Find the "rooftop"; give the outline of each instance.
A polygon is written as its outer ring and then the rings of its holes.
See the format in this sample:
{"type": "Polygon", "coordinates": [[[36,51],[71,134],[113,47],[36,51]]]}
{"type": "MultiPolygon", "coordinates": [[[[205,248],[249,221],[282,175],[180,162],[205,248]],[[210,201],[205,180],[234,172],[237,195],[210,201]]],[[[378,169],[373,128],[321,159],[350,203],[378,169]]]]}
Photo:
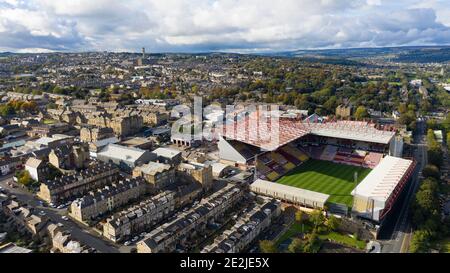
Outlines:
{"type": "Polygon", "coordinates": [[[405,175],[408,170],[413,164],[412,160],[389,156],[386,156],[360,183],[352,192],[352,195],[357,195],[366,196],[377,201],[386,202],[397,185],[405,175]]]}
{"type": "Polygon", "coordinates": [[[101,155],[108,157],[116,158],[126,162],[133,162],[139,160],[140,158],[146,151],[141,149],[129,147],[124,146],[115,144],[108,144],[102,151],[98,153],[98,156],[103,156],[101,155]]]}
{"type": "Polygon", "coordinates": [[[275,191],[281,195],[289,195],[297,197],[299,199],[307,199],[313,201],[313,202],[324,203],[329,199],[329,195],[317,192],[307,190],[281,184],[260,179],[258,179],[250,185],[251,188],[255,187],[262,191],[266,190],[267,191],[275,191]]]}
{"type": "Polygon", "coordinates": [[[223,137],[234,140],[258,147],[265,150],[272,151],[306,135],[311,134],[328,137],[339,138],[383,144],[388,144],[394,136],[395,132],[376,129],[375,124],[362,121],[332,121],[324,122],[312,121],[309,119],[302,121],[298,119],[284,118],[275,118],[273,120],[255,112],[247,116],[223,126],[219,133],[223,137]]]}
{"type": "Polygon", "coordinates": [[[169,148],[158,148],[156,149],[152,152],[158,155],[156,156],[159,156],[167,158],[172,158],[182,153],[181,151],[175,149],[169,148]]]}
{"type": "Polygon", "coordinates": [[[156,162],[150,162],[147,164],[145,164],[136,168],[140,169],[144,174],[154,175],[161,172],[165,171],[170,170],[171,166],[169,165],[156,162]]]}

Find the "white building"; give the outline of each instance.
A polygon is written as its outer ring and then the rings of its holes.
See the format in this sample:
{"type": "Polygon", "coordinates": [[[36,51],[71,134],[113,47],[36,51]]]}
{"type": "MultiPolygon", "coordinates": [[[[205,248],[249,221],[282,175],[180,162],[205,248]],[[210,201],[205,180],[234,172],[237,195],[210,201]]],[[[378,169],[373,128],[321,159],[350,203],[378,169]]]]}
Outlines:
{"type": "Polygon", "coordinates": [[[44,162],[43,161],[33,157],[30,157],[27,161],[25,165],[25,170],[29,172],[31,178],[36,181],[39,181],[40,178],[42,178],[42,171],[41,171],[44,164],[44,162]]]}
{"type": "Polygon", "coordinates": [[[401,192],[408,181],[415,167],[415,162],[411,160],[390,156],[386,156],[363,180],[352,192],[353,197],[354,195],[353,212],[354,212],[361,217],[376,221],[377,222],[381,222],[385,216],[389,213],[401,192]]]}

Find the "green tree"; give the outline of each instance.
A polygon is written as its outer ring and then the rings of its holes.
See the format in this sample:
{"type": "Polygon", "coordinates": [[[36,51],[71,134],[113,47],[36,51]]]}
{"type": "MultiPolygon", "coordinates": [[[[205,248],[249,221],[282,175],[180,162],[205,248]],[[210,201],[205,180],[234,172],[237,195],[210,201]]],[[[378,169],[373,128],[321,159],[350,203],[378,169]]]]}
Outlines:
{"type": "Polygon", "coordinates": [[[296,222],[301,223],[303,218],[303,211],[299,210],[298,209],[295,213],[295,218],[296,222]]]}
{"type": "Polygon", "coordinates": [[[450,149],[450,132],[447,132],[446,138],[447,148],[449,151],[450,149]]]}
{"type": "Polygon", "coordinates": [[[8,103],[8,104],[0,106],[0,116],[5,117],[12,115],[14,115],[16,113],[14,109],[11,104],[8,103]]]}
{"type": "Polygon", "coordinates": [[[304,247],[304,252],[309,253],[317,253],[320,249],[322,243],[319,237],[316,232],[313,231],[313,232],[307,235],[307,242],[304,247]]]}
{"type": "Polygon", "coordinates": [[[20,172],[18,179],[18,182],[23,185],[26,186],[30,186],[34,182],[30,175],[28,171],[24,170],[25,171],[20,172]]]}
{"type": "Polygon", "coordinates": [[[277,248],[274,242],[269,240],[263,240],[259,242],[259,245],[261,252],[266,253],[275,253],[277,252],[277,248]]]}
{"type": "Polygon", "coordinates": [[[334,231],[338,229],[340,225],[341,221],[336,217],[332,215],[327,221],[327,227],[328,227],[330,231],[334,231]]]}
{"type": "Polygon", "coordinates": [[[356,110],[354,116],[357,120],[361,120],[365,118],[369,117],[368,111],[367,111],[366,107],[362,106],[359,106],[356,110]]]}
{"type": "Polygon", "coordinates": [[[309,218],[312,223],[313,223],[315,229],[316,228],[317,228],[324,224],[326,219],[324,215],[322,210],[316,210],[312,211],[309,218]]]}
{"type": "Polygon", "coordinates": [[[297,238],[294,238],[291,243],[290,243],[288,247],[288,251],[292,253],[300,253],[304,252],[304,245],[301,239],[297,238]]]}
{"type": "Polygon", "coordinates": [[[439,188],[438,182],[434,178],[429,177],[424,180],[421,185],[415,196],[415,198],[412,204],[412,223],[417,227],[424,227],[426,223],[427,229],[432,229],[436,227],[436,223],[439,222],[440,208],[439,200],[438,196],[439,188]]]}
{"type": "Polygon", "coordinates": [[[411,242],[410,248],[410,252],[415,253],[421,253],[428,252],[428,251],[430,247],[430,243],[431,235],[429,231],[423,230],[418,230],[414,232],[411,242]]]}
{"type": "Polygon", "coordinates": [[[422,172],[423,176],[426,178],[431,177],[436,179],[440,179],[440,172],[437,166],[429,164],[425,166],[422,172]]]}
{"type": "Polygon", "coordinates": [[[428,154],[428,159],[429,163],[438,167],[439,168],[442,166],[443,162],[443,152],[440,146],[439,145],[433,146],[432,144],[429,148],[427,152],[428,154]]]}

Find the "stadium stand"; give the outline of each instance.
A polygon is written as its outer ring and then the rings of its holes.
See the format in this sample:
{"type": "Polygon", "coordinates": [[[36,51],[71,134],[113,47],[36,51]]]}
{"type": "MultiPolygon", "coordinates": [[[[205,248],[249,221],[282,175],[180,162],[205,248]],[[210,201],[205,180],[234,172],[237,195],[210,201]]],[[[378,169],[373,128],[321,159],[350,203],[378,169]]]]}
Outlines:
{"type": "Polygon", "coordinates": [[[332,161],[336,154],[338,149],[336,146],[328,145],[327,145],[322,153],[320,157],[321,160],[330,161],[332,161]]]}
{"type": "Polygon", "coordinates": [[[364,166],[372,169],[376,167],[382,159],[383,158],[383,154],[379,153],[371,152],[370,151],[364,159],[364,166]]]}

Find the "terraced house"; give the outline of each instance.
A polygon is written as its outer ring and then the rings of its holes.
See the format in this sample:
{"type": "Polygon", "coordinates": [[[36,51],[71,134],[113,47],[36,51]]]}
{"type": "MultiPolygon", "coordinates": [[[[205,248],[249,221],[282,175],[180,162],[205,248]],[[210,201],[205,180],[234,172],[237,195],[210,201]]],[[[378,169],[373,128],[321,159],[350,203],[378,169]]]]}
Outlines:
{"type": "Polygon", "coordinates": [[[147,192],[147,185],[143,178],[134,178],[132,179],[124,179],[106,186],[100,189],[90,192],[84,196],[72,202],[70,214],[73,218],[81,222],[88,222],[98,216],[102,215],[128,203],[133,200],[136,200],[147,192]]]}
{"type": "Polygon", "coordinates": [[[165,191],[149,199],[144,201],[139,204],[124,210],[107,219],[107,221],[103,226],[103,236],[115,242],[121,241],[158,223],[174,211],[176,202],[175,197],[175,192],[171,191],[165,191]]]}
{"type": "Polygon", "coordinates": [[[111,164],[97,162],[87,168],[75,174],[61,177],[51,180],[42,182],[38,193],[38,197],[47,202],[59,203],[61,201],[83,195],[90,191],[111,183],[117,181],[119,177],[119,169],[115,166],[111,164]]]}
{"type": "Polygon", "coordinates": [[[275,199],[263,197],[264,198],[258,197],[263,200],[262,204],[257,204],[253,209],[238,220],[234,226],[226,230],[220,235],[216,237],[213,243],[205,247],[201,252],[204,253],[238,253],[244,251],[261,233],[265,229],[270,226],[273,220],[281,214],[281,202],[275,199]]]}
{"type": "Polygon", "coordinates": [[[188,239],[196,235],[197,231],[204,230],[208,222],[221,216],[228,210],[234,206],[237,202],[241,200],[244,195],[244,191],[239,185],[229,184],[203,200],[197,205],[185,212],[178,213],[174,220],[165,223],[152,231],[141,241],[137,245],[137,249],[139,253],[149,253],[172,252],[176,249],[176,245],[186,243],[188,239]]]}

